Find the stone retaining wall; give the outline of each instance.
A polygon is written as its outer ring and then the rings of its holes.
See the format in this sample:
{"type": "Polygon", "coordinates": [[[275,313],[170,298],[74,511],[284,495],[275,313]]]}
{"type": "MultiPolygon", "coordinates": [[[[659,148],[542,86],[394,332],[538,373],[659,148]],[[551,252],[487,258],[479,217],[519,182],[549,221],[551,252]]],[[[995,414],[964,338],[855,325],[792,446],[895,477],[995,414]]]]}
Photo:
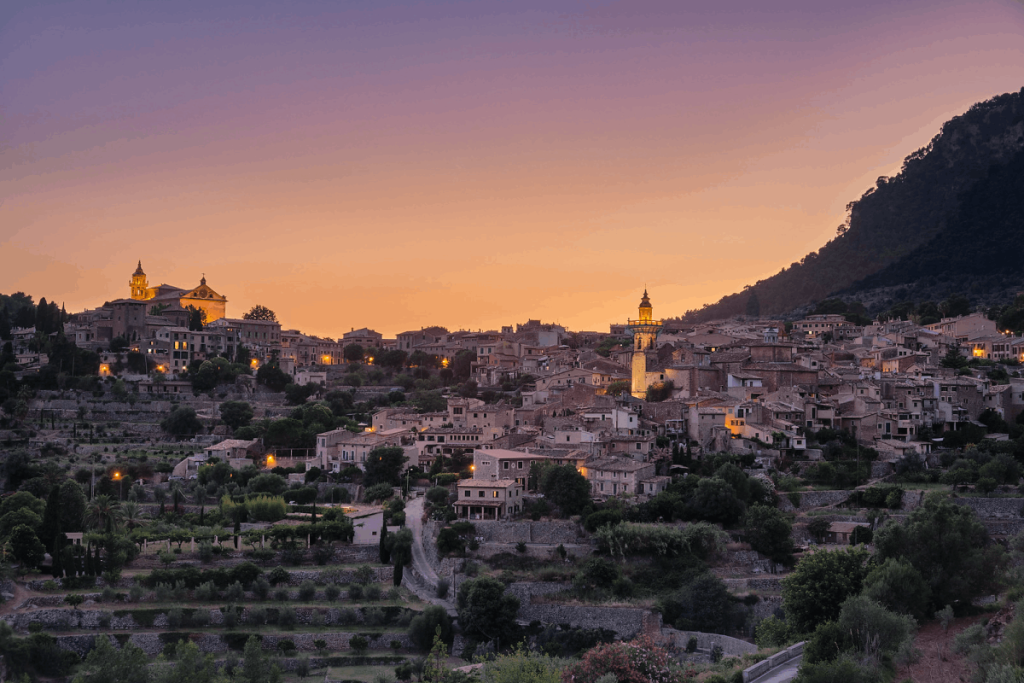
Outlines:
{"type": "Polygon", "coordinates": [[[757,652],[758,648],[754,644],[724,635],[699,632],[682,631],[668,627],[662,627],[661,632],[664,644],[681,651],[685,650],[690,638],[696,638],[698,650],[711,651],[716,645],[722,648],[723,654],[729,656],[738,656],[757,652]]]}
{"type": "MultiPolygon", "coordinates": [[[[414,649],[414,645],[406,633],[387,633],[375,635],[350,632],[333,631],[321,633],[300,633],[280,635],[262,634],[261,646],[263,650],[275,650],[279,641],[286,639],[293,641],[298,651],[311,652],[316,650],[313,641],[320,638],[327,642],[327,650],[338,651],[349,649],[349,640],[356,635],[364,635],[368,641],[368,649],[377,650],[391,650],[391,641],[399,641],[401,649],[414,649]]],[[[120,649],[122,641],[131,642],[152,657],[162,653],[167,643],[156,633],[135,633],[124,636],[107,636],[115,648],[120,649]]],[[[54,637],[59,648],[72,651],[84,658],[95,646],[96,638],[104,636],[86,635],[67,635],[54,637]]],[[[229,648],[224,637],[218,634],[202,633],[189,633],[189,639],[197,645],[201,652],[215,654],[228,652],[229,648]]]]}
{"type": "Polygon", "coordinates": [[[966,497],[962,498],[953,498],[951,502],[972,508],[980,519],[1005,519],[1010,520],[1021,519],[1021,512],[1024,507],[1024,498],[995,498],[966,497]]]}
{"type": "MultiPolygon", "coordinates": [[[[27,634],[30,623],[38,622],[46,631],[64,631],[82,629],[96,630],[107,629],[118,631],[137,631],[143,629],[165,629],[169,627],[167,613],[159,613],[154,616],[151,624],[143,625],[136,622],[128,609],[111,610],[92,609],[48,608],[10,614],[0,617],[16,631],[27,634]],[[100,620],[103,615],[111,617],[108,625],[101,627],[100,620]],[[114,612],[121,612],[121,616],[116,616],[114,612]]],[[[298,624],[308,625],[312,623],[313,614],[317,612],[323,617],[325,625],[346,626],[365,623],[365,614],[360,609],[355,609],[355,623],[342,623],[341,610],[346,608],[329,608],[293,607],[298,624]]],[[[214,626],[223,624],[223,613],[217,606],[208,608],[195,608],[209,610],[209,624],[214,626]]],[[[238,629],[246,629],[250,612],[250,608],[244,608],[238,629]]],[[[134,609],[146,609],[143,605],[134,609]]],[[[281,607],[290,606],[282,603],[281,607]]]]}
{"type": "Polygon", "coordinates": [[[754,665],[743,671],[742,676],[743,683],[748,683],[764,675],[774,669],[797,657],[801,656],[803,652],[804,642],[800,642],[754,665]]]}
{"type": "Polygon", "coordinates": [[[645,609],[547,603],[533,603],[534,596],[541,596],[559,592],[569,588],[568,584],[549,582],[514,582],[505,591],[520,598],[519,620],[524,622],[539,621],[544,623],[569,624],[573,627],[582,628],[600,628],[614,631],[618,637],[627,640],[634,638],[645,630],[650,613],[645,609]]]}

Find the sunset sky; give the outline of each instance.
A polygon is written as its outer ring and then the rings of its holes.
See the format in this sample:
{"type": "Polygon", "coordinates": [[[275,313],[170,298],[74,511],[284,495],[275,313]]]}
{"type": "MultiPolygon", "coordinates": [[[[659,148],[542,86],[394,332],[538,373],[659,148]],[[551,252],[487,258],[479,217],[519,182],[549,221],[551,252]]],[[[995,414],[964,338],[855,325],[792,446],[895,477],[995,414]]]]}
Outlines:
{"type": "Polygon", "coordinates": [[[685,2],[681,0],[461,2],[322,1],[22,2],[0,2],[0,290],[44,296],[77,311],[128,295],[128,280],[140,258],[151,283],[194,287],[202,276],[228,299],[229,316],[238,317],[257,302],[275,310],[285,327],[333,337],[366,325],[388,336],[435,323],[458,329],[494,328],[535,318],[593,331],[632,315],[646,284],[658,317],[678,315],[775,272],[825,243],[845,217],[844,206],[935,135],[944,121],[984,99],[1024,87],[1024,5],[1013,0],[810,2],[762,0],[685,2]]]}

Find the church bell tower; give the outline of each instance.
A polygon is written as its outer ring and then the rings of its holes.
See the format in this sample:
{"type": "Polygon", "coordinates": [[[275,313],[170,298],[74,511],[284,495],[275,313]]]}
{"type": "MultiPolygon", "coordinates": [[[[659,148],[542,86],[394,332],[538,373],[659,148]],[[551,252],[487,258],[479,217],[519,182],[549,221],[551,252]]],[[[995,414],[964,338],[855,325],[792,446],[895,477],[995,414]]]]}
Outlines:
{"type": "Polygon", "coordinates": [[[633,335],[634,340],[633,345],[631,387],[631,394],[637,398],[645,398],[647,389],[647,352],[656,349],[656,339],[662,327],[662,321],[653,320],[653,310],[645,288],[638,310],[638,319],[628,321],[629,330],[633,335]]]}
{"type": "Polygon", "coordinates": [[[130,298],[134,300],[145,300],[149,298],[148,293],[148,283],[146,275],[141,266],[141,261],[139,261],[137,268],[130,281],[130,298]]]}

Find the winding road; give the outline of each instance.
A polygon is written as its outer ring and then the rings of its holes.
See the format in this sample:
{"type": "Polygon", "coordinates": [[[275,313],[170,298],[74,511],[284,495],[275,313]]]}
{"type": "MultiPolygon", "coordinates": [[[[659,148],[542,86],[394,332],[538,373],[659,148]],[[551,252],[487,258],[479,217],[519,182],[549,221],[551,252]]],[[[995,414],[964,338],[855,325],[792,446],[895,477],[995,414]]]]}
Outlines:
{"type": "Polygon", "coordinates": [[[787,683],[797,677],[802,660],[802,656],[798,656],[788,661],[779,667],[768,672],[762,676],[749,682],[751,683],[787,683]]]}
{"type": "Polygon", "coordinates": [[[424,498],[416,497],[408,501],[405,508],[406,516],[406,526],[413,532],[412,559],[412,566],[416,575],[416,579],[408,573],[403,577],[403,583],[421,599],[427,602],[445,607],[453,615],[455,611],[453,602],[436,597],[437,586],[440,579],[436,572],[427,559],[423,544],[422,535],[423,527],[422,520],[424,509],[424,498]]]}

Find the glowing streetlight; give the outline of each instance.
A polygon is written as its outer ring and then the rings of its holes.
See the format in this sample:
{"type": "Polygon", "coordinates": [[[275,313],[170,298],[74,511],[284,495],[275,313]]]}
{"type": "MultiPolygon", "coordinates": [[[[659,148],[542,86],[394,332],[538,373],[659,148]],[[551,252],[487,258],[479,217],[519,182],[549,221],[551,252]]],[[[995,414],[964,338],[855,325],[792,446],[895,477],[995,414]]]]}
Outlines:
{"type": "Polygon", "coordinates": [[[123,477],[119,471],[115,471],[113,474],[113,479],[119,482],[119,502],[122,498],[123,488],[123,477]]]}

